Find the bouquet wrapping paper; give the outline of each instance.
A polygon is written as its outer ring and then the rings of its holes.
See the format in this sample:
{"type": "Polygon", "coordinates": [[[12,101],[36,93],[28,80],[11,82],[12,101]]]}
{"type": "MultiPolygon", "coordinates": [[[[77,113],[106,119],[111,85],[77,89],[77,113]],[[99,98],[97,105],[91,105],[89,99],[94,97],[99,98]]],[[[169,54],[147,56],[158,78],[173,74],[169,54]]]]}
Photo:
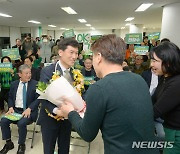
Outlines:
{"type": "Polygon", "coordinates": [[[42,92],[37,89],[36,90],[37,93],[41,95],[37,98],[40,99],[44,99],[49,101],[58,107],[60,107],[61,103],[63,103],[63,98],[65,98],[69,99],[72,103],[76,111],[80,112],[85,106],[82,97],[80,95],[72,85],[62,76],[61,77],[57,79],[54,81],[49,85],[48,86],[44,92],[42,92]]]}

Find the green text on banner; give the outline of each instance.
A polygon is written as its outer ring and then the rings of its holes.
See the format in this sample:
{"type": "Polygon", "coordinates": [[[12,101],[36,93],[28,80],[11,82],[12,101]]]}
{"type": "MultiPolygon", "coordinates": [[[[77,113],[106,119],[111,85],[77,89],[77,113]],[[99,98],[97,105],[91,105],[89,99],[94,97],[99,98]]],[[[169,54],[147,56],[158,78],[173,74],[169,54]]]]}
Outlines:
{"type": "Polygon", "coordinates": [[[65,38],[70,38],[75,37],[75,34],[73,29],[69,29],[71,30],[67,30],[63,32],[64,39],[65,38]]]}
{"type": "Polygon", "coordinates": [[[11,60],[15,60],[20,59],[19,50],[18,48],[14,48],[10,49],[2,49],[2,54],[3,58],[5,56],[7,56],[11,58],[11,60]]]}
{"type": "Polygon", "coordinates": [[[153,39],[156,40],[156,41],[160,39],[160,32],[154,32],[156,33],[152,33],[148,34],[148,39],[151,40],[153,39]]]}
{"type": "Polygon", "coordinates": [[[146,55],[147,51],[148,53],[149,47],[150,46],[135,46],[134,48],[134,52],[138,55],[146,55]]]}
{"type": "Polygon", "coordinates": [[[0,72],[10,72],[12,68],[12,63],[0,63],[0,72]]]}
{"type": "Polygon", "coordinates": [[[130,34],[126,34],[125,41],[127,44],[139,44],[143,41],[142,38],[142,33],[128,33],[130,34]]]}
{"type": "Polygon", "coordinates": [[[91,39],[91,37],[89,33],[84,33],[82,34],[78,34],[77,36],[77,40],[79,43],[83,43],[82,42],[87,44],[87,42],[88,44],[91,39]]]}

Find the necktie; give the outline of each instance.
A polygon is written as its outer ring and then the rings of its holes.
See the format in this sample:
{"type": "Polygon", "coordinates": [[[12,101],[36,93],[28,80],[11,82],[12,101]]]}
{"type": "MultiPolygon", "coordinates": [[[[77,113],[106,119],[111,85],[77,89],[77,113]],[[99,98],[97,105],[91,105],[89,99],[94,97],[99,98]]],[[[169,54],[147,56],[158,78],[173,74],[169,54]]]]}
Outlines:
{"type": "Polygon", "coordinates": [[[67,69],[63,72],[65,73],[64,76],[63,74],[64,78],[66,78],[69,83],[72,84],[73,82],[72,78],[68,69],[67,69]]]}
{"type": "Polygon", "coordinates": [[[26,82],[23,82],[23,108],[25,111],[26,107],[26,94],[27,96],[26,87],[26,82]]]}

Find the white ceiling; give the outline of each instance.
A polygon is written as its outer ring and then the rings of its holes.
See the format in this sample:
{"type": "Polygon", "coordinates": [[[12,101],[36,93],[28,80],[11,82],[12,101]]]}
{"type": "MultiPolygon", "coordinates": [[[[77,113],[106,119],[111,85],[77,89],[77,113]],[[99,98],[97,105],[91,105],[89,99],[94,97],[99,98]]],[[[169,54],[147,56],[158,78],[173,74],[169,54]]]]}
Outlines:
{"type": "Polygon", "coordinates": [[[180,0],[0,0],[0,13],[5,13],[13,16],[13,18],[6,18],[0,17],[0,25],[12,26],[23,27],[27,27],[40,26],[26,22],[29,20],[36,20],[41,22],[42,28],[50,30],[53,29],[59,30],[62,27],[68,28],[72,28],[76,30],[81,30],[90,29],[85,24],[81,23],[76,19],[82,18],[87,20],[87,22],[97,29],[119,29],[127,23],[124,20],[128,17],[132,16],[136,18],[131,22],[134,24],[143,24],[147,28],[161,28],[162,12],[163,9],[162,6],[176,2],[180,2],[180,0]],[[150,7],[147,11],[138,13],[133,11],[142,3],[154,3],[154,5],[150,7]],[[66,7],[67,6],[71,7],[79,14],[75,15],[70,15],[63,11],[60,7],[66,7]],[[55,28],[51,28],[46,25],[52,24],[58,26],[55,28]]]}

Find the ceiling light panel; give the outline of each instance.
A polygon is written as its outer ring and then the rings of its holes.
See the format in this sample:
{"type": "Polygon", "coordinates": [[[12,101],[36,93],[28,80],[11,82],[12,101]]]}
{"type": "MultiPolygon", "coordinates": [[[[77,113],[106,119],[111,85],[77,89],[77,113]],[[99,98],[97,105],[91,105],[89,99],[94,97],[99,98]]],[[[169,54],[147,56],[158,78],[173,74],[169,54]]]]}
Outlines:
{"type": "Polygon", "coordinates": [[[41,24],[41,22],[33,20],[29,20],[28,22],[36,24],[41,24]]]}
{"type": "Polygon", "coordinates": [[[134,20],[134,17],[129,17],[124,21],[130,21],[134,20]]]}
{"type": "Polygon", "coordinates": [[[78,21],[82,23],[86,23],[87,21],[84,19],[78,19],[78,21]]]}
{"type": "Polygon", "coordinates": [[[53,27],[54,28],[58,26],[53,25],[48,25],[49,27],[53,27]]]}
{"type": "Polygon", "coordinates": [[[84,24],[89,27],[92,25],[90,24],[84,24]]]}
{"type": "Polygon", "coordinates": [[[62,7],[60,8],[69,14],[77,14],[77,12],[70,7],[62,7]]]}
{"type": "Polygon", "coordinates": [[[153,6],[153,3],[144,3],[140,5],[135,11],[135,12],[139,12],[147,10],[152,4],[153,6]]]}
{"type": "Polygon", "coordinates": [[[9,15],[7,15],[9,14],[0,13],[0,16],[5,17],[13,17],[9,15]]]}

